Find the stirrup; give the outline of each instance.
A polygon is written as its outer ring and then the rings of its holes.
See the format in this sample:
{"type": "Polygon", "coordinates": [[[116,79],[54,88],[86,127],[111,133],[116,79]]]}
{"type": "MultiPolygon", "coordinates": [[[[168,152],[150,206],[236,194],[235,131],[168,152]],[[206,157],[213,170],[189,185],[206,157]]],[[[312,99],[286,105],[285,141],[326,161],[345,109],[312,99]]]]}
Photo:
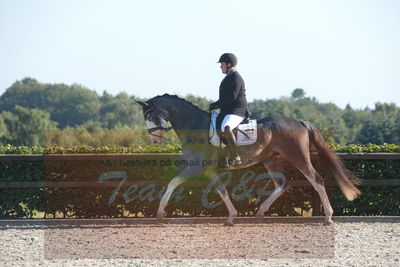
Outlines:
{"type": "Polygon", "coordinates": [[[241,165],[242,164],[241,157],[238,155],[237,155],[233,162],[233,165],[241,165]]]}

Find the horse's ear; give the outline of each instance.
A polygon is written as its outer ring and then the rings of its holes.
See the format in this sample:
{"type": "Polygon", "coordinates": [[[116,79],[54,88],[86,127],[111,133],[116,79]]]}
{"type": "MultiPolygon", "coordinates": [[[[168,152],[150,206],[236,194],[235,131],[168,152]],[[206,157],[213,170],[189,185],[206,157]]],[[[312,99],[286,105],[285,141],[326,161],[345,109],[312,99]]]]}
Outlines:
{"type": "Polygon", "coordinates": [[[149,106],[149,104],[145,102],[138,100],[140,101],[136,100],[136,102],[142,106],[144,108],[150,107],[149,106]]]}

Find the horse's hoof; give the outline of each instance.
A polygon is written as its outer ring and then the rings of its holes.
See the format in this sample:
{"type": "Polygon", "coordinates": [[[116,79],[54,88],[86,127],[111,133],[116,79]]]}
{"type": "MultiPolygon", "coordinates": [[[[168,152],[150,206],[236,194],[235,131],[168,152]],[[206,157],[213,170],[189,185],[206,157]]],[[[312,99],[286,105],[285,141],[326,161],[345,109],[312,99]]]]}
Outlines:
{"type": "Polygon", "coordinates": [[[331,220],[327,221],[324,221],[323,225],[326,226],[332,225],[335,223],[331,220]]]}
{"type": "Polygon", "coordinates": [[[159,220],[161,220],[166,217],[166,212],[158,212],[156,218],[159,220]]]}
{"type": "Polygon", "coordinates": [[[256,221],[259,223],[263,222],[264,216],[262,215],[256,215],[256,221]]]}
{"type": "Polygon", "coordinates": [[[234,226],[233,222],[227,222],[222,226],[234,226]]]}

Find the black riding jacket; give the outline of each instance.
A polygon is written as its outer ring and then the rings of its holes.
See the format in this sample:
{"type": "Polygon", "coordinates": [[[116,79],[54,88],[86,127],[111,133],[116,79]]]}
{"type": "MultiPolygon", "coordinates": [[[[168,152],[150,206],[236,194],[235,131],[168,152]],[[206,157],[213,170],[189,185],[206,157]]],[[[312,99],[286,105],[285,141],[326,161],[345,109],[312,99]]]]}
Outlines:
{"type": "Polygon", "coordinates": [[[241,76],[236,70],[227,74],[225,78],[221,81],[219,92],[219,101],[215,102],[220,110],[220,115],[233,114],[245,117],[248,113],[247,101],[245,92],[246,90],[244,81],[241,76]]]}

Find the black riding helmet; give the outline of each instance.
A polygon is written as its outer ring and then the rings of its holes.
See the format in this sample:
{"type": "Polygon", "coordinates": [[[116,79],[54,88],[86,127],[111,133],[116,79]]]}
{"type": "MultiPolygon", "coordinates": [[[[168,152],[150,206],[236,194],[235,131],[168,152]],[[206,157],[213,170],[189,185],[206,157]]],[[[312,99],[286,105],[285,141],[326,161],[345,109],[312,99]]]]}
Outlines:
{"type": "Polygon", "coordinates": [[[234,54],[230,53],[225,53],[221,55],[219,61],[217,63],[225,62],[226,63],[231,63],[233,67],[234,66],[238,65],[237,64],[237,58],[234,54]]]}

